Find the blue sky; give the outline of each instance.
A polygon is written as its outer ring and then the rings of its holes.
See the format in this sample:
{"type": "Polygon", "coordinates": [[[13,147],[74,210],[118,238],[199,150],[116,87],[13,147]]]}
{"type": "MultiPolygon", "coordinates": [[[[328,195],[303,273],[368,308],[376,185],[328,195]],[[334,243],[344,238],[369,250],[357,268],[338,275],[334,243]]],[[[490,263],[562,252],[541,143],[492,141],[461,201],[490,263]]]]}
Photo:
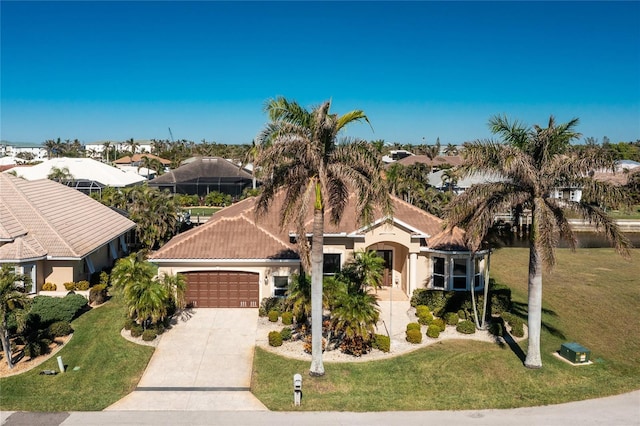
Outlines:
{"type": "Polygon", "coordinates": [[[355,124],[344,135],[403,143],[457,143],[491,136],[486,121],[499,113],[528,124],[545,124],[552,113],[560,123],[579,116],[578,130],[586,137],[608,137],[614,142],[640,139],[640,2],[213,2],[78,2],[15,2],[1,1],[0,138],[16,142],[38,142],[57,137],[82,141],[169,138],[169,126],[176,139],[215,141],[221,143],[249,143],[267,122],[262,108],[266,99],[282,95],[310,108],[331,97],[333,113],[363,109],[374,126],[355,124]]]}

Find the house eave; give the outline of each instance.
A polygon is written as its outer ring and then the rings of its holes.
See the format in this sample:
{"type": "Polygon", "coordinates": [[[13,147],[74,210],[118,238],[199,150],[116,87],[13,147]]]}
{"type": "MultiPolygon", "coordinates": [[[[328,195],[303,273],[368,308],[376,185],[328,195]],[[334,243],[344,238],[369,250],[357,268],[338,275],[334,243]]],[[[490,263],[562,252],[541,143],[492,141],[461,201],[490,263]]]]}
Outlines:
{"type": "Polygon", "coordinates": [[[253,259],[223,259],[201,258],[174,258],[158,259],[150,258],[148,262],[157,263],[180,263],[184,264],[205,263],[232,264],[249,264],[264,263],[287,264],[300,264],[300,259],[261,259],[257,258],[253,259]]]}

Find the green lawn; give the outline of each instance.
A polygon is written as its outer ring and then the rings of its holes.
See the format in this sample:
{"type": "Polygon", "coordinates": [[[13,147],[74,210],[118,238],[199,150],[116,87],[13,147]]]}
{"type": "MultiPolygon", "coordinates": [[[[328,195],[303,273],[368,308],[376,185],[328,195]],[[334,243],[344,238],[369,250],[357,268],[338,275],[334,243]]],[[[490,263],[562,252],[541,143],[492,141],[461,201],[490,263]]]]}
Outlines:
{"type": "MultiPolygon", "coordinates": [[[[583,249],[573,253],[562,248],[558,253],[558,262],[552,274],[544,274],[544,305],[542,347],[544,368],[530,371],[523,366],[521,357],[526,349],[526,342],[522,342],[517,349],[487,343],[467,341],[445,341],[394,359],[364,363],[325,363],[326,376],[314,379],[308,375],[309,362],[286,359],[257,348],[254,363],[252,391],[271,410],[329,410],[352,411],[407,410],[435,410],[503,408],[552,404],[621,393],[640,388],[640,338],[639,327],[640,297],[638,278],[640,274],[640,250],[634,250],[631,261],[625,261],[609,249],[583,249]],[[575,341],[590,349],[595,363],[589,366],[573,367],[555,358],[552,353],[558,350],[562,342],[575,341]],[[291,381],[294,373],[303,373],[303,402],[301,407],[293,407],[291,381]]],[[[491,260],[492,276],[511,287],[517,307],[526,310],[526,301],[528,249],[509,249],[496,250],[491,260]]]]}
{"type": "Polygon", "coordinates": [[[191,216],[194,217],[199,215],[200,216],[210,216],[214,214],[218,211],[221,210],[221,207],[213,207],[199,206],[197,207],[182,207],[182,209],[186,212],[191,211],[191,216]]]}
{"type": "Polygon", "coordinates": [[[84,314],[72,323],[75,333],[69,343],[51,359],[27,372],[0,380],[0,410],[46,411],[79,411],[102,410],[131,392],[137,384],[154,350],[152,347],[138,345],[127,341],[121,337],[120,333],[124,320],[124,308],[111,300],[104,305],[84,314]],[[56,356],[61,356],[64,363],[68,365],[67,372],[53,376],[38,375],[40,371],[47,369],[58,370],[56,356]],[[72,371],[77,366],[80,370],[72,371]]]}

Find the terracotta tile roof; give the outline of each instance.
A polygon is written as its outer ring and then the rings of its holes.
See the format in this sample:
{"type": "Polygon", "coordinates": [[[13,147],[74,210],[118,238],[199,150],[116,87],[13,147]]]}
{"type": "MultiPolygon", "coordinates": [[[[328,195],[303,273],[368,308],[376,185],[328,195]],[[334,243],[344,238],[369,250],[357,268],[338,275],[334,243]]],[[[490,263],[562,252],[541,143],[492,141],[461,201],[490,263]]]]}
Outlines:
{"type": "MultiPolygon", "coordinates": [[[[4,214],[0,215],[0,222],[9,235],[16,232],[15,220],[27,232],[26,236],[15,237],[13,242],[2,245],[2,250],[7,253],[40,253],[43,249],[48,257],[59,258],[81,258],[136,226],[133,222],[78,191],[47,179],[32,181],[28,181],[6,174],[0,174],[0,204],[4,205],[0,213],[10,211],[11,215],[4,214]],[[19,246],[10,247],[18,242],[19,246]]],[[[0,260],[6,259],[0,255],[0,260]]]]}
{"type": "Polygon", "coordinates": [[[7,263],[18,263],[25,260],[32,259],[39,259],[44,258],[47,254],[47,252],[34,237],[30,235],[25,235],[27,236],[17,238],[11,243],[0,246],[0,261],[7,263]]]}
{"type": "MultiPolygon", "coordinates": [[[[239,259],[298,258],[296,245],[289,241],[289,235],[293,229],[293,225],[283,229],[279,226],[280,208],[283,196],[281,192],[274,201],[268,214],[258,219],[254,216],[255,198],[250,198],[223,209],[215,214],[207,223],[175,237],[156,252],[150,255],[150,260],[185,259],[239,259]]],[[[413,234],[435,236],[443,232],[443,220],[397,198],[394,198],[394,221],[400,226],[408,226],[413,234]]],[[[358,223],[355,208],[355,196],[351,196],[339,227],[329,223],[329,212],[325,212],[325,234],[345,233],[350,234],[363,234],[367,228],[358,223]]],[[[310,210],[306,228],[311,233],[312,213],[310,210]]],[[[458,238],[464,231],[457,229],[454,234],[458,238]]],[[[378,210],[377,219],[384,219],[378,210]]]]}
{"type": "Polygon", "coordinates": [[[465,234],[463,230],[459,228],[447,228],[429,240],[429,248],[436,250],[453,251],[458,250],[463,251],[468,250],[465,238],[465,234]]]}
{"type": "Polygon", "coordinates": [[[0,241],[4,240],[9,241],[13,240],[17,237],[23,235],[27,233],[26,229],[22,226],[18,220],[11,212],[4,203],[0,203],[0,241]]]}
{"type": "Polygon", "coordinates": [[[156,159],[164,165],[170,165],[171,161],[149,153],[144,153],[142,154],[135,154],[132,156],[126,156],[118,159],[113,162],[116,164],[128,164],[140,162],[145,156],[152,159],[156,159]]]}

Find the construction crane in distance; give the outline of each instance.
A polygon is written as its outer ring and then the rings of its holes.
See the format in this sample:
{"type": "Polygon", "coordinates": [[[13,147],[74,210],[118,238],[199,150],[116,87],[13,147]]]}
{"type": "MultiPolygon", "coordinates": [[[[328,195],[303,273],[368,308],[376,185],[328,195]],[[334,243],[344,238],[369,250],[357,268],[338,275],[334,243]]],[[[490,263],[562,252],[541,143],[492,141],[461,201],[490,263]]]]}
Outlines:
{"type": "Polygon", "coordinates": [[[168,128],[171,139],[172,144],[173,143],[175,142],[174,139],[172,132],[169,126],[168,128]]]}

